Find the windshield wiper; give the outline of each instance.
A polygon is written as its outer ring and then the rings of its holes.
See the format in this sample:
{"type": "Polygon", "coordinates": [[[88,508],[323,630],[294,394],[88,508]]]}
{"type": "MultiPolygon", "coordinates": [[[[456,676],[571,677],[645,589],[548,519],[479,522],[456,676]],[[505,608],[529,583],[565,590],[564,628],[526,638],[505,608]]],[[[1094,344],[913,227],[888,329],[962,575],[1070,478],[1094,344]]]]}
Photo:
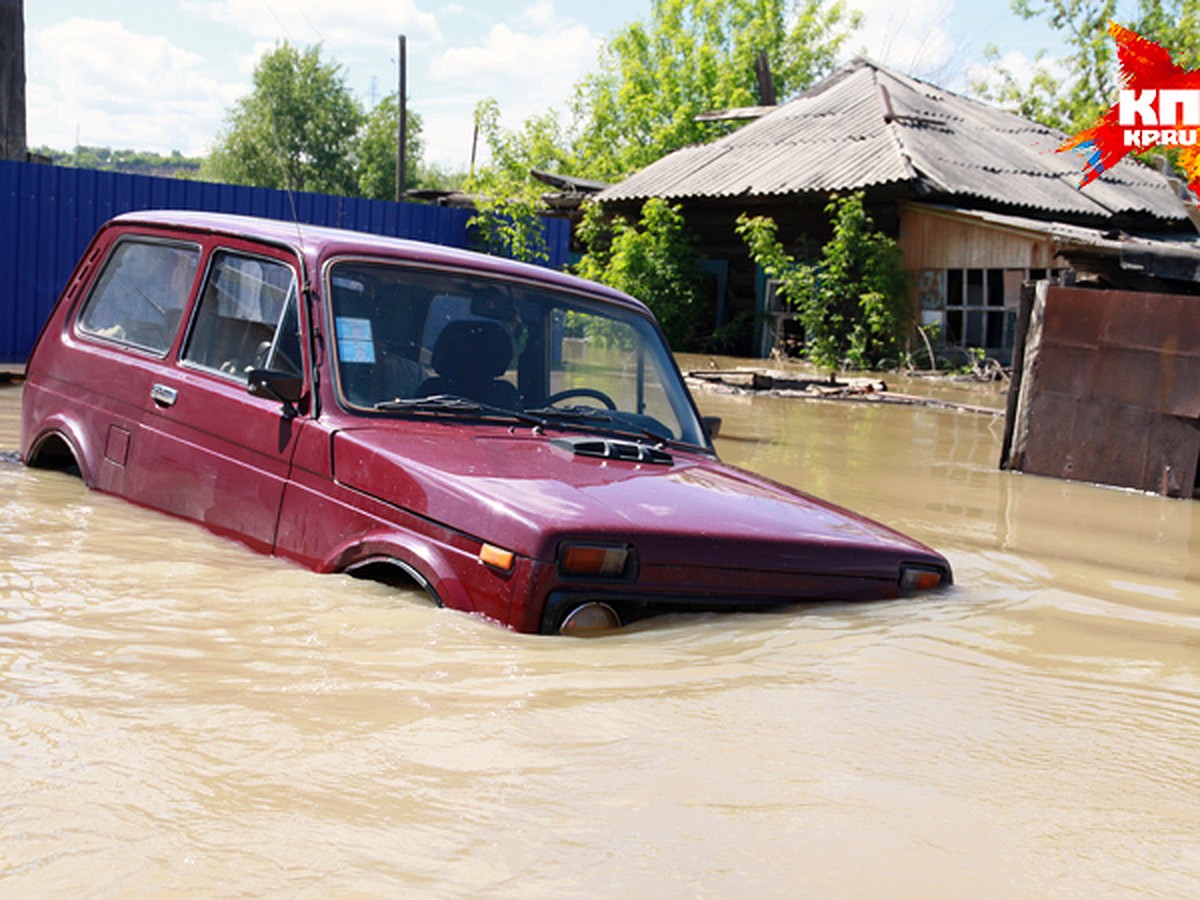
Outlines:
{"type": "Polygon", "coordinates": [[[449,394],[437,394],[423,397],[401,398],[376,403],[373,409],[383,412],[406,412],[453,416],[474,416],[513,420],[532,426],[538,433],[554,425],[630,436],[647,440],[658,446],[671,442],[670,436],[623,420],[609,411],[588,406],[542,407],[521,411],[488,405],[462,396],[449,394]]]}
{"type": "Polygon", "coordinates": [[[403,398],[379,402],[374,405],[374,410],[388,412],[412,412],[454,415],[478,415],[511,419],[538,427],[544,427],[545,423],[541,418],[520,411],[489,405],[460,396],[449,394],[437,394],[423,397],[403,398]]]}
{"type": "Polygon", "coordinates": [[[603,410],[587,406],[578,406],[564,407],[550,406],[525,410],[531,415],[535,415],[550,419],[566,420],[570,421],[581,420],[608,422],[612,421],[612,416],[603,410]]]}
{"type": "Polygon", "coordinates": [[[463,413],[476,413],[484,411],[484,405],[460,396],[444,394],[423,397],[401,398],[375,403],[374,409],[380,411],[409,411],[463,413]]]}
{"type": "Polygon", "coordinates": [[[556,420],[562,423],[581,424],[586,427],[594,423],[601,426],[597,430],[610,433],[632,436],[650,440],[657,445],[662,445],[671,441],[670,436],[643,426],[625,421],[622,416],[609,411],[588,406],[572,406],[570,407],[545,407],[527,410],[531,414],[541,416],[548,420],[556,420]]]}

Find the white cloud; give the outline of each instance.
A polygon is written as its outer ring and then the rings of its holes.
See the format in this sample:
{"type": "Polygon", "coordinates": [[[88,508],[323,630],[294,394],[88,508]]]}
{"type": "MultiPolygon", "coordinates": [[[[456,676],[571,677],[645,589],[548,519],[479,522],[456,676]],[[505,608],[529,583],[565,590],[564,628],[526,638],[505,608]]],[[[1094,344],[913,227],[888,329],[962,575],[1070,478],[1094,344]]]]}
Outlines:
{"type": "Polygon", "coordinates": [[[993,61],[971,63],[965,67],[965,78],[969,84],[983,84],[995,88],[1000,86],[1004,80],[1003,73],[1012,78],[1023,94],[1028,92],[1033,79],[1040,71],[1046,71],[1057,83],[1066,83],[1071,81],[1073,77],[1067,64],[1062,59],[1046,55],[1038,59],[1020,51],[1009,51],[993,61]]]}
{"type": "MultiPolygon", "coordinates": [[[[428,163],[437,165],[452,171],[468,171],[471,154],[471,146],[474,134],[472,113],[476,99],[471,97],[463,97],[458,102],[450,101],[438,104],[425,104],[420,109],[422,121],[423,158],[428,163]]],[[[481,154],[486,152],[482,146],[478,149],[481,154]]]]}
{"type": "Polygon", "coordinates": [[[119,22],[77,18],[58,23],[29,35],[28,112],[30,143],[68,149],[79,143],[168,152],[177,149],[188,154],[203,153],[221,123],[226,108],[245,88],[239,84],[223,84],[207,73],[202,57],[173,45],[166,37],[135,33],[119,22]]]}
{"type": "Polygon", "coordinates": [[[451,91],[462,90],[474,95],[477,101],[489,96],[497,98],[506,119],[520,120],[535,112],[562,106],[576,83],[595,66],[601,39],[583,24],[558,21],[543,8],[553,9],[551,5],[543,3],[530,8],[535,14],[520,17],[525,28],[504,23],[495,24],[478,43],[451,47],[436,57],[430,65],[429,76],[451,91]]]}
{"type": "Polygon", "coordinates": [[[957,49],[945,27],[953,0],[915,0],[898,4],[895,0],[861,0],[852,5],[864,14],[863,28],[852,37],[849,46],[878,62],[919,77],[927,77],[942,72],[951,61],[957,49]]]}
{"type": "Polygon", "coordinates": [[[540,33],[519,32],[505,23],[494,25],[481,44],[451,48],[442,53],[432,64],[432,73],[438,80],[471,82],[484,78],[502,78],[530,84],[547,83],[557,87],[565,79],[572,83],[594,65],[600,41],[586,26],[578,25],[540,33]]]}
{"type": "Polygon", "coordinates": [[[369,46],[394,46],[397,34],[406,33],[413,39],[425,41],[441,41],[441,35],[436,15],[422,10],[411,0],[276,0],[268,4],[258,0],[184,0],[180,7],[193,13],[230,25],[257,38],[273,41],[283,39],[302,45],[322,43],[337,51],[343,48],[369,46]]]}
{"type": "Polygon", "coordinates": [[[551,0],[538,0],[522,10],[519,21],[534,28],[543,29],[553,24],[558,17],[554,4],[551,0]]]}
{"type": "Polygon", "coordinates": [[[582,23],[556,14],[553,2],[539,0],[515,12],[511,21],[495,23],[478,42],[448,47],[431,62],[428,76],[438,84],[439,104],[418,103],[424,122],[427,159],[465,170],[469,161],[472,114],[477,103],[490,96],[498,101],[505,127],[515,129],[529,116],[553,109],[563,111],[576,83],[595,66],[602,39],[582,23]]]}

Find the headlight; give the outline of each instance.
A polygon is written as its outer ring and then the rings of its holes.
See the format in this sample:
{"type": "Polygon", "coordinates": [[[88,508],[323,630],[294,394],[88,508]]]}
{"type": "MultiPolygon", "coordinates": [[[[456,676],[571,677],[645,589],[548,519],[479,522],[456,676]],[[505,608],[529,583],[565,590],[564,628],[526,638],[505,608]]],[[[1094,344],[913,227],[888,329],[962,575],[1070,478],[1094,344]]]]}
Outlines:
{"type": "Polygon", "coordinates": [[[621,578],[631,574],[634,560],[632,548],[624,544],[599,544],[566,542],[559,547],[557,564],[560,575],[572,577],[621,578]]]}
{"type": "Polygon", "coordinates": [[[620,617],[610,605],[600,601],[590,601],[580,605],[567,614],[559,628],[559,634],[567,636],[594,636],[618,628],[621,624],[620,617]]]}

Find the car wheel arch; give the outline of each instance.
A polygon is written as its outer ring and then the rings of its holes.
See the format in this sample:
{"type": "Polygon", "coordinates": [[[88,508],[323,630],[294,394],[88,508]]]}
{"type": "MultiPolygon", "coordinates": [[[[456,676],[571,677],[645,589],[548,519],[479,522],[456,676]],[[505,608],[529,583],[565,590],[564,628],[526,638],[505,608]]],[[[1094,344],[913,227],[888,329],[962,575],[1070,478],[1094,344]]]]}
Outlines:
{"type": "Polygon", "coordinates": [[[77,474],[88,485],[93,484],[86,463],[86,457],[70,434],[60,429],[48,429],[36,437],[30,444],[24,458],[25,464],[30,467],[62,471],[77,474]]]}
{"type": "Polygon", "coordinates": [[[356,578],[374,581],[387,585],[397,587],[413,586],[427,594],[438,608],[446,606],[438,590],[432,580],[416,566],[397,557],[388,555],[372,555],[345,566],[340,570],[356,578]]]}

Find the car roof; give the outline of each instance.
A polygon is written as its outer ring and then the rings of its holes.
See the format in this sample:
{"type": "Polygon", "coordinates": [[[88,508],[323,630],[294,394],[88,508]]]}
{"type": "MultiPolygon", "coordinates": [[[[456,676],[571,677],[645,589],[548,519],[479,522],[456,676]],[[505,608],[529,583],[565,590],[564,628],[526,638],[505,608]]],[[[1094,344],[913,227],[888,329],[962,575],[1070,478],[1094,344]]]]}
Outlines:
{"type": "Polygon", "coordinates": [[[121,214],[109,221],[105,227],[121,225],[159,226],[264,241],[293,248],[316,266],[335,256],[371,254],[428,265],[464,268],[495,277],[518,278],[568,290],[593,294],[646,313],[647,309],[641,301],[604,285],[551,269],[503,258],[417,240],[393,237],[352,230],[306,224],[296,221],[231,214],[183,210],[144,210],[121,214]]]}

